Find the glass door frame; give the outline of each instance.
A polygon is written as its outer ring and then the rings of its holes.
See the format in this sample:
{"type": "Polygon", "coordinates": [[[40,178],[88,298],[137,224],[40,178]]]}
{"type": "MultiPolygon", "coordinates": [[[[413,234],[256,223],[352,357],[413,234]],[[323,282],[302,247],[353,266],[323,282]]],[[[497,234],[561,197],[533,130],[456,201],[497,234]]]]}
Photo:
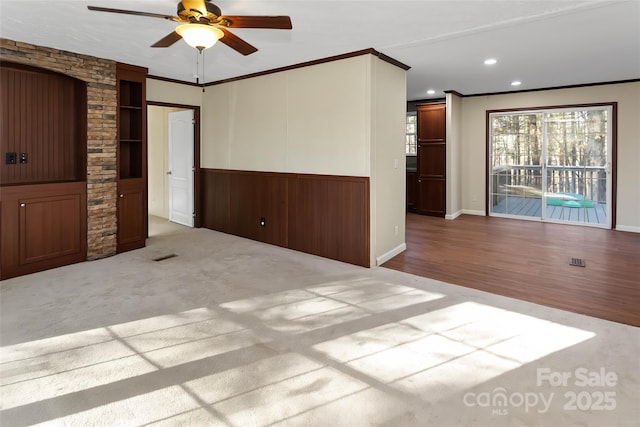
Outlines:
{"type": "Polygon", "coordinates": [[[496,110],[486,110],[486,151],[487,155],[486,162],[486,216],[492,216],[575,225],[611,229],[615,227],[616,187],[617,125],[617,103],[602,103],[529,108],[496,110]],[[548,123],[547,116],[554,113],[574,111],[581,110],[607,110],[607,128],[606,132],[607,144],[607,155],[605,168],[606,176],[606,224],[583,221],[558,220],[547,217],[548,163],[548,136],[547,127],[548,123]],[[493,131],[492,118],[497,115],[526,115],[528,114],[543,115],[542,120],[543,127],[542,138],[542,152],[540,165],[541,171],[542,189],[541,212],[540,216],[527,216],[505,213],[497,213],[492,211],[492,197],[496,192],[492,185],[493,131]]]}

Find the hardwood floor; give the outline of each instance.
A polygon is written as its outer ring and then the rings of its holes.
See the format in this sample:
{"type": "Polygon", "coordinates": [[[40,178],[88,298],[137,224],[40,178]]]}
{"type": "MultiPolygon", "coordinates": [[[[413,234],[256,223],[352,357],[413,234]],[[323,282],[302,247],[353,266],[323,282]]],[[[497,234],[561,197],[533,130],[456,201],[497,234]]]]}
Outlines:
{"type": "Polygon", "coordinates": [[[635,326],[640,326],[640,234],[585,227],[500,218],[464,215],[453,221],[407,213],[406,251],[385,263],[384,267],[480,290],[635,326]],[[587,267],[569,266],[569,258],[583,258],[587,267]]]}

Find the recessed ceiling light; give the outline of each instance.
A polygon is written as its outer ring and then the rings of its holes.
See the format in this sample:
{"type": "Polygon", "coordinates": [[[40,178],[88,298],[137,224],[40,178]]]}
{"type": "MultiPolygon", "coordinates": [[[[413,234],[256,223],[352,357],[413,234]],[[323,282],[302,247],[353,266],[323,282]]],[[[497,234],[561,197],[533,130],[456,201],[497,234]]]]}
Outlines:
{"type": "Polygon", "coordinates": [[[497,63],[497,60],[492,58],[488,58],[490,59],[486,59],[484,62],[485,65],[493,65],[497,63]]]}
{"type": "Polygon", "coordinates": [[[431,95],[435,94],[435,90],[431,89],[430,88],[427,92],[427,94],[431,95]]]}
{"type": "Polygon", "coordinates": [[[521,85],[522,82],[520,81],[515,81],[511,82],[512,87],[513,86],[517,86],[521,85]]]}

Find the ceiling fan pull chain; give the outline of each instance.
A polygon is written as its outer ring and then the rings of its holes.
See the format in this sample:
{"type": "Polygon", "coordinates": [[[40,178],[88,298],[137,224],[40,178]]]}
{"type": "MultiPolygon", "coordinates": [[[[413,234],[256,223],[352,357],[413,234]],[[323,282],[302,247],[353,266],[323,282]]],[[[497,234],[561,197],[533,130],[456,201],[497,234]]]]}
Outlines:
{"type": "Polygon", "coordinates": [[[198,85],[200,84],[199,75],[199,55],[197,52],[196,57],[196,72],[195,76],[196,80],[196,84],[198,85]]]}
{"type": "Polygon", "coordinates": [[[205,81],[206,83],[205,76],[205,63],[204,50],[200,50],[200,53],[202,56],[203,61],[201,62],[203,63],[202,70],[202,76],[203,74],[202,83],[202,91],[204,94],[205,90],[205,81]]]}

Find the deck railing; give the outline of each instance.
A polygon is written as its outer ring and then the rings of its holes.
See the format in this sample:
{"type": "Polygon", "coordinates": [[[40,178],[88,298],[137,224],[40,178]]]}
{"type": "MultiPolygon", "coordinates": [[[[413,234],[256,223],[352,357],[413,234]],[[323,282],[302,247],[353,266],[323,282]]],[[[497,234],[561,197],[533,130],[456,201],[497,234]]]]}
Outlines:
{"type": "MultiPolygon", "coordinates": [[[[606,203],[606,189],[607,177],[606,168],[601,166],[547,166],[547,184],[546,193],[574,193],[582,195],[597,203],[606,203]]],[[[495,166],[492,171],[492,201],[494,205],[500,202],[508,195],[530,197],[542,197],[543,180],[542,173],[542,166],[528,165],[495,166]]]]}

